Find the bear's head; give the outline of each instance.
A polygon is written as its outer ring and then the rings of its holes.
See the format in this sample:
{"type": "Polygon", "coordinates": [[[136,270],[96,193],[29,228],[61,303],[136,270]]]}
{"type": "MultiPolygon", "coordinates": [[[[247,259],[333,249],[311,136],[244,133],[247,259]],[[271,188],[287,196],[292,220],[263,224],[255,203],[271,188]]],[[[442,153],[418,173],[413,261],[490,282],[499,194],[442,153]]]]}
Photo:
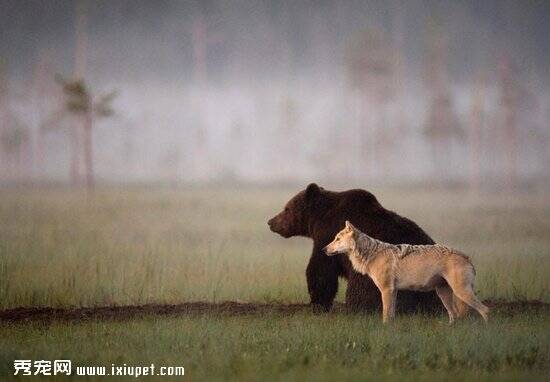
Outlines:
{"type": "Polygon", "coordinates": [[[306,189],[301,191],[286,203],[284,210],[269,220],[268,224],[271,230],[285,238],[296,236],[309,236],[309,223],[313,208],[316,202],[320,197],[323,189],[316,184],[314,183],[308,185],[306,189]]]}

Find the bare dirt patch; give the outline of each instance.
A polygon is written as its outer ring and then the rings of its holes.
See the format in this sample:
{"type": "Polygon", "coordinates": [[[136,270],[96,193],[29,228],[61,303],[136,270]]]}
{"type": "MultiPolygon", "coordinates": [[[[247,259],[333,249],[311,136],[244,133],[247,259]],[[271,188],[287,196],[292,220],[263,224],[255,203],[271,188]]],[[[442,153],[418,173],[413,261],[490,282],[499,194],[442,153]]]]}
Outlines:
{"type": "MultiPolygon", "coordinates": [[[[170,316],[193,315],[227,315],[231,316],[244,315],[259,315],[267,313],[277,313],[291,315],[300,312],[312,312],[311,307],[307,304],[248,303],[228,301],[219,303],[199,302],[193,302],[170,305],[152,304],[128,306],[116,306],[68,308],[34,307],[22,307],[0,311],[0,323],[28,321],[75,321],[98,320],[125,320],[145,316],[170,316]]],[[[512,315],[526,311],[550,313],[550,304],[540,301],[533,300],[529,301],[520,301],[486,300],[485,303],[492,309],[508,315],[512,315]]],[[[345,305],[335,303],[332,312],[346,312],[345,305]]]]}

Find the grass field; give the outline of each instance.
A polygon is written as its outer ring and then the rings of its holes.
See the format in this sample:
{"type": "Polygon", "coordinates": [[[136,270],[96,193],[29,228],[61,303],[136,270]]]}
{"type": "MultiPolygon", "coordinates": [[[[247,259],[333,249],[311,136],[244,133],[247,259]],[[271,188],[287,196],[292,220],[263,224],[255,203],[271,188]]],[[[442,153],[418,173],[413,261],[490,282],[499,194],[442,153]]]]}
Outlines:
{"type": "MultiPolygon", "coordinates": [[[[268,231],[266,223],[296,190],[288,189],[178,189],[99,189],[94,196],[62,189],[0,191],[0,309],[28,306],[66,307],[233,300],[262,303],[300,303],[308,300],[304,274],[311,245],[307,238],[285,240],[268,231]]],[[[303,310],[289,315],[276,312],[243,315],[197,314],[163,317],[152,315],[119,321],[107,320],[0,323],[0,374],[9,375],[14,359],[42,359],[71,358],[76,364],[105,365],[116,363],[186,366],[186,378],[194,380],[235,378],[250,379],[332,380],[337,377],[350,379],[368,376],[391,379],[395,377],[468,379],[473,378],[543,378],[549,371],[550,315],[548,309],[509,313],[495,311],[487,328],[474,316],[449,328],[444,317],[401,317],[389,327],[383,327],[378,316],[351,315],[340,312],[317,316],[303,310]]],[[[550,301],[548,290],[550,267],[550,198],[543,194],[515,196],[495,195],[473,197],[459,191],[373,189],[382,204],[418,222],[436,241],[454,246],[470,254],[478,272],[476,288],[482,298],[550,301]]],[[[341,302],[345,286],[344,282],[338,297],[341,302]]]]}
{"type": "Polygon", "coordinates": [[[258,380],[308,380],[363,379],[367,377],[386,379],[412,378],[466,380],[476,379],[542,380],[547,375],[550,358],[550,327],[547,316],[528,311],[511,317],[496,313],[488,327],[472,317],[449,328],[444,320],[419,316],[398,318],[392,325],[384,327],[378,317],[337,313],[317,316],[305,312],[288,315],[273,313],[239,316],[213,315],[193,315],[159,319],[154,316],[120,322],[102,321],[68,323],[23,323],[0,327],[0,367],[6,375],[12,367],[14,359],[71,359],[75,365],[148,365],[185,366],[186,378],[193,380],[223,380],[227,379],[258,380]]]}

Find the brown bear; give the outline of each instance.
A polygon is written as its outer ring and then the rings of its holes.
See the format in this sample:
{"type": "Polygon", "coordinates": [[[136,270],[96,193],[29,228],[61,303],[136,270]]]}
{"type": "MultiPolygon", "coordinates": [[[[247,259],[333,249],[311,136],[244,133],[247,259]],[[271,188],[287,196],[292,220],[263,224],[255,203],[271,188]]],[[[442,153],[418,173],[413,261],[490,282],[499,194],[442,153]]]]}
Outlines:
{"type": "MultiPolygon", "coordinates": [[[[347,306],[353,310],[369,310],[380,309],[381,303],[380,293],[370,278],[354,271],[347,257],[342,255],[329,257],[322,250],[345,225],[347,219],[360,230],[379,240],[393,244],[434,244],[433,240],[414,222],[391,211],[384,208],[370,192],[358,188],[342,192],[331,192],[313,183],[292,198],[286,205],[283,211],[268,221],[269,229],[285,238],[296,236],[303,236],[313,239],[313,251],[306,270],[308,290],[314,309],[328,311],[331,307],[338,288],[338,277],[345,277],[348,282],[345,298],[347,306]]],[[[397,310],[402,312],[421,311],[437,311],[442,309],[435,292],[400,291],[397,300],[397,310]]]]}

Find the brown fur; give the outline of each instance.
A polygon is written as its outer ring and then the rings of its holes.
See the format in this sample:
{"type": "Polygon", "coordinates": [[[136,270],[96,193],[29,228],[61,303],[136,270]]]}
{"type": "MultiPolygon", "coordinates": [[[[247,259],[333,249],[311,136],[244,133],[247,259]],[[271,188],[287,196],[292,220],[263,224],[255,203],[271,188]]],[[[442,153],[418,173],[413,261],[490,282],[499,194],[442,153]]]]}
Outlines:
{"type": "Polygon", "coordinates": [[[345,226],[325,248],[326,255],[344,254],[348,255],[353,266],[356,271],[371,278],[382,294],[383,312],[383,318],[384,322],[394,318],[397,290],[435,290],[447,310],[450,324],[462,313],[455,303],[460,301],[472,307],[478,311],[486,322],[488,318],[488,308],[479,301],[472,290],[475,276],[475,270],[468,256],[449,247],[437,244],[431,245],[394,245],[374,239],[356,229],[352,224],[346,221],[345,226]]]}

